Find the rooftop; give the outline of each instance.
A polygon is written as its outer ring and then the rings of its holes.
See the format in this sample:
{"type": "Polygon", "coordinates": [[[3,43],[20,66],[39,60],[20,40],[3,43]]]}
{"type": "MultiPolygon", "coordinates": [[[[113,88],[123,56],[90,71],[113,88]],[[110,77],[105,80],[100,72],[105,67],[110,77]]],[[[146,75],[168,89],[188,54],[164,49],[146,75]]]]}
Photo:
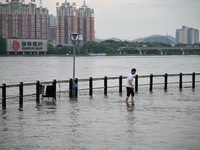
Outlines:
{"type": "Polygon", "coordinates": [[[82,6],[83,7],[88,7],[85,1],[85,0],[84,1],[84,2],[82,6]]]}
{"type": "Polygon", "coordinates": [[[67,5],[69,5],[69,1],[68,3],[67,0],[64,0],[66,1],[62,4],[67,5]]]}

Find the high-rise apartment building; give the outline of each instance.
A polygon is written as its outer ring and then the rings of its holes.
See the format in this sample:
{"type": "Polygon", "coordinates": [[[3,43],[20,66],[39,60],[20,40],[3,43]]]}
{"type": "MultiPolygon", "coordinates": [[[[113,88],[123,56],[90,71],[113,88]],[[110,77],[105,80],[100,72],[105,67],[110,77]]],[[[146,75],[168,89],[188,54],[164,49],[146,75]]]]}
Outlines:
{"type": "Polygon", "coordinates": [[[52,25],[56,25],[56,17],[55,16],[51,14],[50,16],[49,14],[49,19],[50,27],[52,25]]]}
{"type": "Polygon", "coordinates": [[[86,4],[85,0],[84,1],[84,2],[82,6],[82,7],[77,10],[77,32],[82,35],[82,43],[84,43],[91,40],[95,40],[94,25],[94,10],[89,8],[86,4]]]}
{"type": "Polygon", "coordinates": [[[189,32],[189,38],[190,44],[199,43],[200,42],[199,39],[199,30],[191,28],[189,32]]]}
{"type": "Polygon", "coordinates": [[[182,29],[177,29],[176,32],[176,41],[177,43],[190,44],[199,43],[199,30],[193,28],[185,27],[187,26],[182,26],[182,29]]]}
{"type": "Polygon", "coordinates": [[[54,43],[52,44],[56,44],[57,32],[56,17],[54,15],[50,15],[49,18],[50,25],[49,30],[49,42],[54,43]]]}
{"type": "Polygon", "coordinates": [[[21,39],[48,39],[49,35],[49,12],[47,8],[42,8],[42,6],[38,7],[35,6],[37,5],[31,2],[28,4],[23,4],[25,3],[18,1],[20,0],[11,0],[11,2],[7,2],[6,4],[2,4],[0,1],[0,35],[4,38],[11,38],[15,37],[21,39]]]}
{"type": "Polygon", "coordinates": [[[89,8],[86,4],[85,0],[81,8],[77,9],[76,10],[76,5],[74,2],[71,6],[70,3],[65,0],[65,1],[60,7],[58,5],[57,8],[57,43],[60,44],[71,44],[71,41],[69,37],[70,33],[76,32],[80,35],[82,36],[82,41],[80,41],[80,43],[84,43],[88,41],[93,40],[95,39],[94,26],[94,10],[89,8]]]}
{"type": "Polygon", "coordinates": [[[67,2],[67,0],[59,7],[57,7],[57,39],[57,43],[60,44],[70,44],[71,42],[69,36],[69,34],[73,32],[77,32],[77,24],[76,9],[75,5],[71,5],[70,7],[70,3],[67,2]]]}
{"type": "Polygon", "coordinates": [[[55,25],[50,25],[49,30],[49,42],[54,43],[52,44],[56,44],[57,40],[56,42],[57,38],[57,26],[55,25]]]}

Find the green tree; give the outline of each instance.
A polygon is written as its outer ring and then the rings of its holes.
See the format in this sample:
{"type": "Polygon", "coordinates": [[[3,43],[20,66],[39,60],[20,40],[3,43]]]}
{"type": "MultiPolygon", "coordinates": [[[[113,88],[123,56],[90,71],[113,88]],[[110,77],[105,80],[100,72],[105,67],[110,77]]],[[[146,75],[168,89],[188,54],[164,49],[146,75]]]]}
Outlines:
{"type": "MultiPolygon", "coordinates": [[[[76,54],[82,54],[82,55],[90,53],[99,53],[114,54],[118,54],[118,51],[119,47],[135,47],[140,48],[138,47],[143,47],[143,45],[147,45],[149,47],[171,47],[171,45],[160,42],[138,42],[120,41],[107,40],[105,41],[99,42],[93,41],[89,41],[85,43],[82,45],[76,45],[76,54]]],[[[60,48],[55,48],[51,45],[52,46],[48,46],[48,53],[51,54],[73,54],[73,46],[64,46],[60,48]]],[[[147,53],[145,54],[157,55],[161,54],[159,50],[153,50],[151,51],[147,51],[147,53]]],[[[174,54],[178,55],[182,54],[181,51],[173,50],[169,50],[168,53],[170,55],[174,55],[174,54]]],[[[128,50],[124,53],[129,54],[139,54],[139,51],[137,50],[132,50],[130,51],[128,50]]],[[[188,45],[189,44],[185,44],[179,43],[174,46],[180,47],[184,47],[188,45]]],[[[199,54],[199,51],[197,50],[192,50],[194,51],[190,51],[190,54],[199,54]]],[[[194,46],[192,47],[196,46],[200,47],[200,43],[196,43],[192,45],[194,46]]]]}
{"type": "Polygon", "coordinates": [[[99,43],[94,41],[89,41],[85,43],[84,43],[80,49],[81,52],[84,53],[95,53],[99,52],[99,43]]]}
{"type": "Polygon", "coordinates": [[[179,43],[178,43],[174,46],[177,47],[183,47],[187,46],[187,44],[179,43]]]}
{"type": "MultiPolygon", "coordinates": [[[[58,49],[58,54],[66,54],[64,55],[69,54],[73,54],[73,46],[63,46],[63,47],[58,49]]],[[[76,48],[76,53],[77,51],[77,46],[76,48]]]]}
{"type": "Polygon", "coordinates": [[[55,46],[54,48],[52,44],[48,44],[48,49],[47,54],[57,54],[57,48],[55,46]]]}

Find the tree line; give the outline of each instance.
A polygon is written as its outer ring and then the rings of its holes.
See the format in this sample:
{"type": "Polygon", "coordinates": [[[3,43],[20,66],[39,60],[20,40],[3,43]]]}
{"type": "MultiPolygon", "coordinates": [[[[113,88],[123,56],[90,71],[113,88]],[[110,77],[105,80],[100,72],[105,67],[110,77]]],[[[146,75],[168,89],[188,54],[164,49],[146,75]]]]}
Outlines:
{"type": "MultiPolygon", "coordinates": [[[[78,45],[77,43],[76,50],[76,54],[83,55],[87,55],[90,53],[105,53],[108,55],[119,55],[119,50],[118,52],[119,47],[143,47],[144,45],[150,47],[173,47],[169,44],[167,44],[159,42],[138,42],[120,41],[119,41],[108,40],[100,42],[92,41],[87,42],[82,45],[78,45]]],[[[73,46],[62,46],[54,47],[53,45],[49,44],[48,47],[48,54],[73,54],[73,46]]],[[[179,43],[173,46],[178,47],[184,47],[189,46],[193,47],[196,46],[200,47],[200,43],[196,43],[192,45],[179,43]]],[[[180,51],[174,50],[169,50],[168,53],[170,55],[177,55],[182,54],[181,49],[180,51]]],[[[147,55],[160,55],[160,52],[157,50],[153,50],[151,51],[147,51],[147,55]]],[[[132,55],[139,54],[139,51],[126,51],[127,56],[128,55],[132,55]]],[[[189,54],[191,54],[200,55],[200,51],[196,50],[190,50],[189,54]]]]}
{"type": "MultiPolygon", "coordinates": [[[[101,42],[91,41],[87,42],[82,45],[77,44],[76,47],[76,54],[81,55],[87,55],[90,53],[105,53],[108,55],[119,55],[119,50],[118,52],[119,47],[143,47],[143,45],[150,47],[173,47],[169,44],[167,44],[159,42],[138,42],[120,41],[106,40],[101,42]]],[[[73,54],[73,46],[69,45],[70,46],[64,46],[60,45],[54,46],[52,44],[48,44],[48,49],[47,54],[58,54],[60,55],[73,54]]],[[[0,36],[0,55],[5,55],[6,53],[6,39],[5,39],[0,36]]],[[[196,43],[192,45],[179,43],[173,46],[177,47],[181,47],[192,46],[192,47],[196,46],[200,47],[200,43],[196,43]]],[[[169,52],[168,50],[168,55],[178,55],[183,53],[181,51],[171,50],[169,52]]],[[[157,50],[153,50],[155,51],[147,51],[146,55],[160,55],[160,52],[157,50]]],[[[126,54],[129,55],[135,55],[139,54],[139,51],[126,51],[126,54]]],[[[200,55],[200,51],[196,50],[190,50],[189,54],[191,54],[200,55]]]]}

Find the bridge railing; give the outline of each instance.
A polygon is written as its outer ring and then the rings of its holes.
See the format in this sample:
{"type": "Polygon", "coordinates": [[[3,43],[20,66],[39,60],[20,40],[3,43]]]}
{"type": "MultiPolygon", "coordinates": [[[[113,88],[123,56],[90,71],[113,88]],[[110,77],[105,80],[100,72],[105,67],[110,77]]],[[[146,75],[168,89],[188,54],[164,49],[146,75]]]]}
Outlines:
{"type": "MultiPolygon", "coordinates": [[[[1,98],[0,98],[2,105],[2,109],[6,109],[7,100],[14,100],[18,99],[20,110],[23,106],[23,102],[26,97],[27,102],[29,98],[38,102],[40,101],[42,92],[42,88],[46,85],[55,85],[55,94],[54,99],[56,99],[56,94],[61,93],[65,93],[69,94],[70,99],[72,96],[71,94],[72,90],[72,79],[66,80],[54,80],[52,81],[46,81],[42,82],[38,81],[30,83],[25,83],[21,82],[17,84],[12,84],[6,85],[5,83],[0,86],[1,92],[1,98]]],[[[188,84],[194,89],[197,83],[200,83],[200,73],[187,73],[171,74],[153,75],[154,74],[146,75],[134,75],[135,81],[135,92],[139,92],[139,87],[146,86],[151,93],[154,87],[158,87],[167,90],[169,85],[173,85],[171,84],[177,85],[180,90],[183,88],[183,84],[188,84]]],[[[116,93],[116,87],[119,93],[123,93],[123,88],[125,88],[126,76],[121,76],[116,77],[107,77],[107,76],[99,78],[92,78],[92,77],[84,79],[77,79],[77,77],[75,82],[79,85],[75,91],[78,97],[79,92],[82,93],[88,90],[88,95],[92,97],[94,93],[94,91],[99,90],[103,90],[103,94],[106,96],[108,93],[108,89],[114,88],[116,93]]]]}
{"type": "Polygon", "coordinates": [[[156,51],[154,50],[159,51],[160,51],[161,56],[162,55],[164,55],[162,54],[167,55],[168,51],[172,50],[176,50],[178,52],[182,52],[182,55],[188,55],[190,50],[196,51],[197,53],[197,50],[199,54],[200,48],[200,47],[119,47],[118,52],[119,50],[120,55],[123,51],[130,51],[132,50],[137,51],[141,54],[139,55],[145,54],[146,56],[148,50],[149,51],[153,51],[151,50],[156,51]]]}

